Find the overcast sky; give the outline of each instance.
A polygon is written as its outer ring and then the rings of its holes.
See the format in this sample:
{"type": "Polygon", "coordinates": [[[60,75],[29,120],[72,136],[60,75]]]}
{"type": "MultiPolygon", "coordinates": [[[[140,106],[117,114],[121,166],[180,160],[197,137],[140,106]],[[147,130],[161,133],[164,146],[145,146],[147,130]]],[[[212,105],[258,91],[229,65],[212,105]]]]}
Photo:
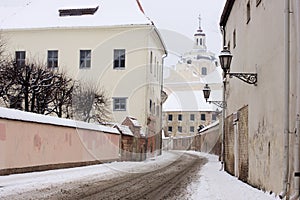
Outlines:
{"type": "Polygon", "coordinates": [[[219,26],[220,17],[225,4],[226,0],[160,0],[139,0],[144,8],[146,14],[154,21],[156,26],[160,29],[166,29],[184,35],[189,38],[193,40],[193,36],[197,29],[199,25],[199,19],[198,21],[199,14],[201,14],[202,22],[202,28],[207,36],[207,44],[208,50],[216,54],[220,54],[222,43],[221,34],[219,26]]]}

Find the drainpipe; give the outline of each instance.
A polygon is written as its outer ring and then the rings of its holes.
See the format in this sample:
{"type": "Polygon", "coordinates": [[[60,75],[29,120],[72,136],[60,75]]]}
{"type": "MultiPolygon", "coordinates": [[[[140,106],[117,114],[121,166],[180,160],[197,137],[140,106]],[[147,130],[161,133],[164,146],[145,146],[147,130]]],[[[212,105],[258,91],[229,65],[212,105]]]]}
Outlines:
{"type": "MultiPolygon", "coordinates": [[[[225,129],[226,111],[227,107],[226,98],[226,80],[227,82],[226,73],[225,75],[223,71],[223,93],[222,97],[223,105],[224,105],[222,109],[222,120],[221,129],[222,133],[221,150],[221,167],[220,171],[225,170],[225,129]]],[[[225,29],[222,25],[220,28],[223,36],[223,47],[227,46],[226,45],[226,41],[225,37],[226,37],[225,33],[225,29]]]]}
{"type": "Polygon", "coordinates": [[[279,196],[282,200],[287,194],[288,186],[289,182],[288,178],[289,174],[289,113],[290,115],[289,108],[289,96],[290,94],[289,89],[290,75],[289,77],[290,71],[289,67],[290,65],[290,16],[289,18],[290,10],[290,5],[289,0],[285,0],[284,17],[284,46],[285,66],[285,70],[284,97],[284,147],[283,168],[283,187],[282,191],[279,196]]]}
{"type": "MultiPolygon", "coordinates": [[[[296,0],[296,24],[297,28],[296,31],[297,47],[296,45],[297,51],[297,61],[296,66],[297,74],[296,97],[297,97],[296,102],[296,130],[295,134],[294,155],[294,172],[298,172],[300,171],[299,160],[299,143],[300,119],[300,24],[299,26],[300,20],[300,0],[296,0]]],[[[299,192],[300,181],[300,177],[294,175],[294,193],[291,198],[291,200],[294,200],[299,199],[300,191],[299,192]]]]}

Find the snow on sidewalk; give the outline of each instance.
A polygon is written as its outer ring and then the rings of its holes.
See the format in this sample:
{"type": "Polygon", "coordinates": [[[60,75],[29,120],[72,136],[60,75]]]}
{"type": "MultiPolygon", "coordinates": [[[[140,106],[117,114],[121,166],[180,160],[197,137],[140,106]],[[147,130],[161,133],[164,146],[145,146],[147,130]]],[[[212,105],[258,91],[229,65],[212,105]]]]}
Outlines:
{"type": "MultiPolygon", "coordinates": [[[[0,198],[9,195],[33,190],[51,187],[51,185],[60,184],[86,178],[108,179],[119,176],[125,173],[134,173],[150,171],[169,165],[177,159],[180,153],[177,155],[171,152],[163,152],[162,156],[142,162],[115,162],[106,164],[82,167],[67,169],[54,170],[39,172],[21,174],[17,174],[6,176],[0,176],[0,198]]],[[[188,195],[188,199],[195,200],[254,200],[258,199],[271,200],[277,199],[273,196],[262,192],[240,181],[236,178],[223,171],[219,171],[220,167],[220,163],[217,156],[210,155],[191,151],[190,153],[208,158],[209,162],[198,172],[200,177],[190,184],[187,189],[188,195]]]]}
{"type": "Polygon", "coordinates": [[[200,178],[191,184],[188,188],[189,193],[191,193],[191,199],[196,200],[270,200],[279,199],[279,198],[264,192],[254,188],[223,171],[220,171],[221,167],[221,164],[218,160],[218,156],[201,153],[197,152],[192,153],[198,155],[208,158],[208,163],[202,167],[201,171],[199,171],[200,178]]]}

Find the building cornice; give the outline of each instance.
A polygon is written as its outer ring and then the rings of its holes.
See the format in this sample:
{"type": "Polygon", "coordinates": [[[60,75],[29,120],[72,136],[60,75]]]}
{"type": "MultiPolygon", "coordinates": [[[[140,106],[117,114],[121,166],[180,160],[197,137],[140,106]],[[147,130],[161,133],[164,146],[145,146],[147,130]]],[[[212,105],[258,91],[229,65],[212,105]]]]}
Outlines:
{"type": "Polygon", "coordinates": [[[235,2],[235,0],[227,0],[222,13],[220,21],[220,25],[221,27],[225,27],[227,23],[228,19],[232,9],[235,2]]]}

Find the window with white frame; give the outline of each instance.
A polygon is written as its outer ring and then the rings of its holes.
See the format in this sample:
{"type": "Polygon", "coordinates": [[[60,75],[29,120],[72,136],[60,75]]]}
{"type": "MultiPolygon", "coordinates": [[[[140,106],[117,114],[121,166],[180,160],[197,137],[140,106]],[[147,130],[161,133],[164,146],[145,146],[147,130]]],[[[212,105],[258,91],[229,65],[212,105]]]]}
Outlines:
{"type": "Polygon", "coordinates": [[[113,110],[116,111],[126,111],[126,104],[127,98],[113,98],[113,110]]]}
{"type": "Polygon", "coordinates": [[[195,115],[194,114],[190,114],[190,121],[195,121],[195,115]]]}
{"type": "Polygon", "coordinates": [[[15,53],[15,57],[16,65],[19,67],[25,66],[26,52],[27,51],[16,51],[15,53]]]}
{"type": "Polygon", "coordinates": [[[58,66],[58,50],[48,50],[47,60],[47,64],[48,68],[57,68],[58,66]]]}
{"type": "Polygon", "coordinates": [[[182,121],[182,114],[178,114],[178,121],[182,121]]]}
{"type": "Polygon", "coordinates": [[[207,68],[206,67],[202,67],[201,70],[202,75],[207,75],[207,68]]]}
{"type": "Polygon", "coordinates": [[[217,120],[217,115],[218,114],[214,113],[212,115],[212,120],[215,121],[217,120]]]}
{"type": "Polygon", "coordinates": [[[91,50],[80,50],[80,66],[78,66],[82,69],[91,68],[91,50]]]}
{"type": "Polygon", "coordinates": [[[114,59],[113,68],[116,69],[124,69],[125,67],[125,49],[114,49],[114,59]]]}
{"type": "Polygon", "coordinates": [[[194,126],[190,126],[190,133],[194,133],[195,131],[195,130],[194,126]]]}
{"type": "Polygon", "coordinates": [[[182,126],[178,126],[178,132],[181,133],[182,133],[182,126]]]}
{"type": "Polygon", "coordinates": [[[206,120],[206,115],[205,114],[201,114],[201,120],[204,121],[206,120]]]}

